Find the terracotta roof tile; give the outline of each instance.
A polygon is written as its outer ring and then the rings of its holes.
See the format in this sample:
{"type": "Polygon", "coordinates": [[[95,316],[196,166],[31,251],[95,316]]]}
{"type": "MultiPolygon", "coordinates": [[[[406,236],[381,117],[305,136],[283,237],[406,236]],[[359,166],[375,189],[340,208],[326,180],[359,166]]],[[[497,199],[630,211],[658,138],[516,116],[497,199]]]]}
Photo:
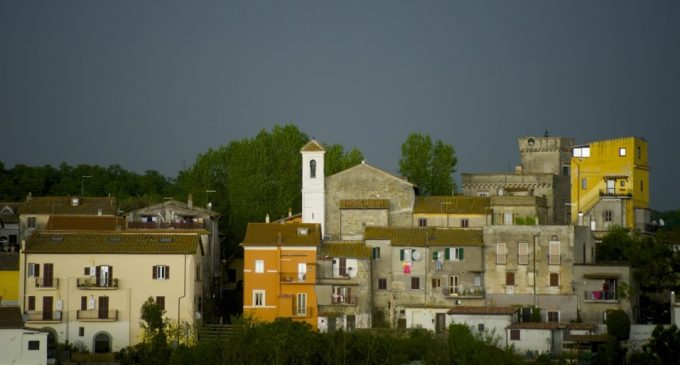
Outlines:
{"type": "Polygon", "coordinates": [[[301,151],[306,152],[316,152],[325,151],[325,149],[316,141],[312,139],[306,145],[302,147],[301,151]]]}
{"type": "Polygon", "coordinates": [[[89,230],[94,231],[111,230],[124,229],[126,224],[125,218],[121,217],[109,216],[85,215],[81,216],[63,215],[54,215],[49,218],[46,228],[50,230],[89,230]]]}
{"type": "Polygon", "coordinates": [[[275,223],[249,223],[242,246],[261,245],[285,245],[318,246],[321,241],[320,225],[307,223],[291,223],[287,224],[275,223]]]}
{"type": "Polygon", "coordinates": [[[79,198],[79,204],[75,206],[72,203],[72,199],[77,197],[61,196],[56,196],[52,197],[33,197],[29,200],[23,203],[19,209],[19,214],[48,214],[81,215],[98,215],[101,208],[101,214],[106,215],[116,215],[117,209],[115,198],[109,197],[83,197],[79,198]]]}
{"type": "Polygon", "coordinates": [[[0,329],[20,329],[24,327],[22,316],[21,312],[19,308],[14,306],[4,307],[0,306],[0,329]]]}
{"type": "Polygon", "coordinates": [[[490,199],[486,197],[456,196],[418,196],[416,198],[413,213],[448,214],[484,214],[488,213],[490,205],[490,199]]]}
{"type": "Polygon", "coordinates": [[[370,259],[372,252],[371,248],[367,246],[362,242],[345,242],[341,243],[323,243],[318,256],[325,257],[357,258],[364,259],[370,259]]]}
{"type": "Polygon", "coordinates": [[[545,322],[517,322],[512,324],[507,328],[512,329],[543,329],[547,330],[552,329],[557,329],[561,328],[579,330],[592,330],[595,328],[595,324],[577,323],[567,323],[545,322]]]}
{"type": "Polygon", "coordinates": [[[486,315],[511,315],[517,312],[519,308],[511,307],[483,307],[463,306],[459,306],[451,309],[446,313],[451,314],[463,314],[486,315]]]}
{"type": "Polygon", "coordinates": [[[0,253],[0,270],[11,271],[19,271],[19,252],[16,253],[0,253]]]}
{"type": "Polygon", "coordinates": [[[446,228],[424,227],[381,227],[370,226],[366,227],[364,236],[366,240],[390,240],[392,246],[424,247],[429,246],[481,246],[483,242],[482,230],[473,228],[446,228]]]}
{"type": "Polygon", "coordinates": [[[390,203],[389,199],[341,199],[339,203],[340,209],[389,209],[390,203]]]}
{"type": "Polygon", "coordinates": [[[194,254],[200,244],[201,236],[198,232],[183,233],[149,232],[123,232],[115,231],[105,232],[99,231],[95,232],[81,231],[41,231],[33,234],[27,239],[25,252],[30,253],[76,254],[102,253],[107,254],[194,254]]]}

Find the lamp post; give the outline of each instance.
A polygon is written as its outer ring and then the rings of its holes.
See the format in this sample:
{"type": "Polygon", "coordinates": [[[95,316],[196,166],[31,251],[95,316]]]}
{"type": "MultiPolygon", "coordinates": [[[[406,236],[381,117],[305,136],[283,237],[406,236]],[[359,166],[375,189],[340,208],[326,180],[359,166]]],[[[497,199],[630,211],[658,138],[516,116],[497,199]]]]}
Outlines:
{"type": "Polygon", "coordinates": [[[82,175],[81,178],[81,197],[84,196],[84,179],[89,178],[91,178],[91,176],[87,175],[82,175]]]}

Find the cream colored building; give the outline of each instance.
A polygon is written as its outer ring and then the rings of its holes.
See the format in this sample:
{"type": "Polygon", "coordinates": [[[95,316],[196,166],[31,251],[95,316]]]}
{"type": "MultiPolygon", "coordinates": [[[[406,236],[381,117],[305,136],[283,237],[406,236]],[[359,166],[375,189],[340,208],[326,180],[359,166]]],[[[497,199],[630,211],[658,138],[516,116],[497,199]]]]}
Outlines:
{"type": "Polygon", "coordinates": [[[207,232],[195,231],[156,231],[141,232],[101,231],[36,231],[26,240],[22,251],[20,269],[21,308],[27,320],[27,326],[49,330],[55,335],[58,342],[68,341],[80,348],[95,352],[117,351],[140,341],[142,332],[139,324],[140,307],[151,296],[165,308],[167,318],[176,323],[179,319],[183,323],[192,324],[200,311],[202,298],[201,265],[204,259],[204,245],[207,240],[207,232]]]}

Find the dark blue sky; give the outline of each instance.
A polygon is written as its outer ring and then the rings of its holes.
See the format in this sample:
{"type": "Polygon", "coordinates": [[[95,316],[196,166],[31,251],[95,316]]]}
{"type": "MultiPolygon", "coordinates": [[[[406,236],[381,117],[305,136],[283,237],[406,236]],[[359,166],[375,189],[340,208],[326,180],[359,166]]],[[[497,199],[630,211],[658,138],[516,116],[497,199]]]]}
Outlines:
{"type": "Polygon", "coordinates": [[[650,148],[652,208],[662,209],[680,208],[678,148],[680,137],[680,2],[676,1],[342,1],[1,1],[0,6],[0,128],[3,146],[0,158],[9,168],[15,164],[116,164],[140,172],[152,168],[170,176],[192,164],[197,154],[239,138],[254,136],[260,129],[291,121],[319,140],[361,149],[370,164],[396,172],[401,144],[410,132],[425,132],[456,147],[460,172],[500,172],[518,163],[516,136],[544,134],[571,136],[582,142],[632,135],[648,138],[650,148]]]}

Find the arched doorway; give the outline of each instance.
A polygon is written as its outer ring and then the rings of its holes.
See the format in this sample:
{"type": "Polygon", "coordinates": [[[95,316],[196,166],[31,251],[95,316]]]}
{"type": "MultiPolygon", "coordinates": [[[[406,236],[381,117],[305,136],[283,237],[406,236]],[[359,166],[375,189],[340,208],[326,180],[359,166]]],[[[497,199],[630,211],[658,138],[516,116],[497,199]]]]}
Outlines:
{"type": "Polygon", "coordinates": [[[104,332],[98,332],[94,337],[94,343],[93,348],[95,353],[106,353],[111,352],[111,336],[104,332]]]}

